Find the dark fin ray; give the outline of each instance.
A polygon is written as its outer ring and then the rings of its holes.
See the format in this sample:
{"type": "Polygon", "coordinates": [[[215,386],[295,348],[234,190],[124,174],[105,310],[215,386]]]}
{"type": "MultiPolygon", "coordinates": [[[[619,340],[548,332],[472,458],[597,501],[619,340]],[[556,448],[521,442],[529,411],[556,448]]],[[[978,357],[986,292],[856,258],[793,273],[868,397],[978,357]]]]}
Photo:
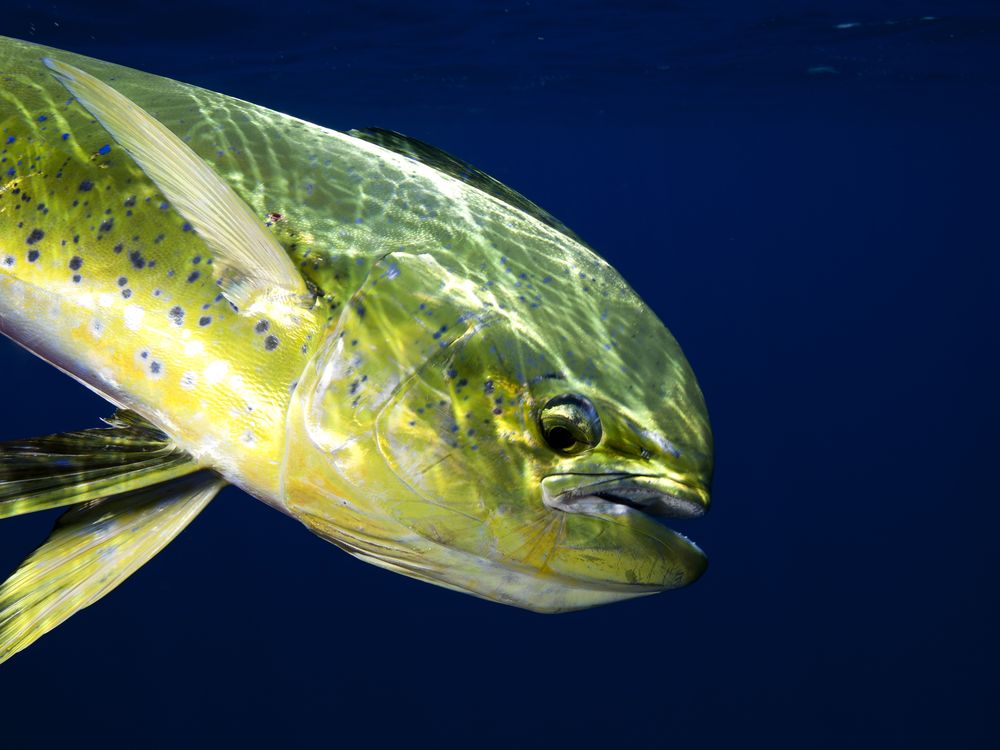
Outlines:
{"type": "Polygon", "coordinates": [[[199,464],[158,429],[135,413],[120,411],[105,421],[112,426],[0,443],[0,518],[83,502],[150,486],[197,471],[199,464]]]}
{"type": "Polygon", "coordinates": [[[92,604],[113,589],[161,550],[199,514],[225,483],[215,474],[205,471],[126,494],[89,502],[71,509],[61,516],[47,541],[26,559],[0,587],[0,664],[78,611],[92,604]]]}
{"type": "Polygon", "coordinates": [[[420,140],[389,130],[378,128],[351,129],[347,134],[400,154],[445,173],[530,215],[543,223],[582,245],[589,247],[578,235],[549,213],[522,195],[472,165],[420,140]]]}

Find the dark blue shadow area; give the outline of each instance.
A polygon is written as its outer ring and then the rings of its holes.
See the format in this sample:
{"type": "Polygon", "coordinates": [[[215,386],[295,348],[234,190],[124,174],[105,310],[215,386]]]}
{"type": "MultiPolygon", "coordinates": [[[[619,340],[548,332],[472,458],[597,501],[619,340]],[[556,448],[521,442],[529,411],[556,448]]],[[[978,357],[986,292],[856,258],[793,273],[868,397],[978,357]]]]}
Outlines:
{"type": "MultiPolygon", "coordinates": [[[[997,742],[996,489],[998,230],[1000,14],[994,2],[814,3],[808,12],[796,3],[465,4],[177,3],[143,13],[122,4],[91,2],[0,9],[0,33],[61,47],[216,89],[338,129],[374,124],[408,133],[468,160],[542,205],[587,239],[634,285],[680,340],[700,379],[712,416],[718,454],[712,513],[685,527],[711,557],[709,573],[692,588],[571,615],[537,616],[431,587],[359,563],[248,496],[229,488],[166,550],[96,606],[76,616],[0,668],[0,747],[536,746],[680,748],[785,747],[993,747],[997,742]]],[[[93,426],[109,405],[4,339],[0,344],[1,440],[93,426]]],[[[46,535],[57,513],[0,522],[0,567],[5,574],[46,535]]]]}

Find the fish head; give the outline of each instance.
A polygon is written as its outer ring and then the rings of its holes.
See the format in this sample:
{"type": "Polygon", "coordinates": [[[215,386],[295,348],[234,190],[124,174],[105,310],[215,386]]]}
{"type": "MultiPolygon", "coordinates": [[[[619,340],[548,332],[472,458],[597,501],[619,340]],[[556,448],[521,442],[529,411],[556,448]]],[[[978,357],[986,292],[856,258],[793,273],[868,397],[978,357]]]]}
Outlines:
{"type": "Polygon", "coordinates": [[[712,440],[705,404],[693,372],[673,336],[612,268],[592,254],[560,276],[535,272],[537,294],[522,297],[461,268],[444,266],[431,256],[391,254],[348,304],[297,390],[289,416],[289,446],[285,480],[288,508],[315,531],[361,558],[404,574],[496,601],[542,612],[569,611],[680,587],[696,580],[706,568],[706,557],[694,543],[668,526],[672,519],[696,518],[707,510],[712,469],[712,440]]]}

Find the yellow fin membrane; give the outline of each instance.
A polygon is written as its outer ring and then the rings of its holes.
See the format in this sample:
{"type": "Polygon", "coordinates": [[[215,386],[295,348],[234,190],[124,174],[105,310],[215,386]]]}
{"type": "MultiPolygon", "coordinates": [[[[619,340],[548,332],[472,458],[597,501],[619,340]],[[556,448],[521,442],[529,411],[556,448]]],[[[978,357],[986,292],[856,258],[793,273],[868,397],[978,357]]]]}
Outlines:
{"type": "Polygon", "coordinates": [[[94,116],[137,163],[179,213],[190,223],[212,251],[222,290],[228,299],[239,308],[248,307],[261,296],[295,298],[305,305],[311,297],[304,281],[284,249],[247,205],[191,148],[153,117],[114,89],[78,68],[46,57],[43,61],[87,111],[94,116]]]}
{"type": "Polygon", "coordinates": [[[197,516],[225,483],[213,473],[200,473],[123,495],[90,502],[67,511],[59,520],[48,540],[22,563],[0,588],[0,664],[75,613],[100,599],[155,555],[197,516]]]}

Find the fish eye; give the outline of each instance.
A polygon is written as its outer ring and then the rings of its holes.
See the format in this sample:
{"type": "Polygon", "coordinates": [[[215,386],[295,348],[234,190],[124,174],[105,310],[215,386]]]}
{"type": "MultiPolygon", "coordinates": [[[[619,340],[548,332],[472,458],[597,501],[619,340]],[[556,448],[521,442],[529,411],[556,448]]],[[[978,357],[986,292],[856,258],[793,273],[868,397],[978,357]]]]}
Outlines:
{"type": "Polygon", "coordinates": [[[573,455],[598,446],[602,436],[602,429],[600,419],[592,403],[580,394],[567,393],[549,399],[539,412],[539,425],[542,437],[551,450],[564,455],[573,455]]]}

